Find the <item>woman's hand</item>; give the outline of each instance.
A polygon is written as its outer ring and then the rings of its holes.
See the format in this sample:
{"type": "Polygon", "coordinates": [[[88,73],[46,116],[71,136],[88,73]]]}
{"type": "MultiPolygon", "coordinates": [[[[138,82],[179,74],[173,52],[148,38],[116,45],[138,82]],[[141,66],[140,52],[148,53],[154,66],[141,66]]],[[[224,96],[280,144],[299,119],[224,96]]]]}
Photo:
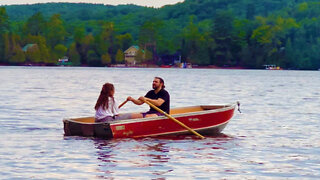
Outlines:
{"type": "Polygon", "coordinates": [[[127,101],[133,101],[133,98],[130,96],[128,96],[127,99],[127,101]]]}

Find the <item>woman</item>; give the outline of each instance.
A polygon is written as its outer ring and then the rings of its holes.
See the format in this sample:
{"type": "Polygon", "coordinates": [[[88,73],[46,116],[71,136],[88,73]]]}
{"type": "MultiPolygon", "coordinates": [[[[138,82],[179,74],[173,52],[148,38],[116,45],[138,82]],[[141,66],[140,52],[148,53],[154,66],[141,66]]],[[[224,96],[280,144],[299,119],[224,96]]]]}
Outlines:
{"type": "Polygon", "coordinates": [[[117,104],[114,99],[114,95],[115,91],[113,84],[109,83],[105,83],[103,86],[98,99],[95,106],[96,113],[95,114],[95,122],[109,122],[115,120],[125,119],[129,119],[131,118],[131,114],[119,114],[119,109],[117,104]]]}

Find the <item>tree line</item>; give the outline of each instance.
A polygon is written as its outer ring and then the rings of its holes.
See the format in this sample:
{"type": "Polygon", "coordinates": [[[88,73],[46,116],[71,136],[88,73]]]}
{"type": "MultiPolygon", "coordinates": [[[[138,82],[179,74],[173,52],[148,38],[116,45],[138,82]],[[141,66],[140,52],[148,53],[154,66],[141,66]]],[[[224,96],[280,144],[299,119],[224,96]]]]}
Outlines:
{"type": "Polygon", "coordinates": [[[228,1],[216,0],[207,0],[199,1],[185,0],[185,2],[159,8],[150,8],[131,5],[111,6],[88,4],[54,3],[31,5],[20,5],[0,7],[0,64],[10,64],[17,65],[29,63],[36,64],[55,65],[58,59],[64,56],[68,56],[73,65],[103,66],[113,64],[124,63],[124,51],[132,45],[138,45],[141,49],[137,58],[138,63],[153,63],[160,64],[173,63],[166,58],[180,56],[182,61],[203,66],[212,65],[223,67],[263,68],[264,64],[275,64],[286,69],[308,69],[312,70],[320,68],[320,2],[297,0],[262,0],[258,2],[251,0],[232,0],[228,1]],[[33,14],[25,19],[24,12],[33,14]],[[33,45],[26,50],[26,45],[33,45]],[[145,56],[140,55],[144,52],[145,56]]]}

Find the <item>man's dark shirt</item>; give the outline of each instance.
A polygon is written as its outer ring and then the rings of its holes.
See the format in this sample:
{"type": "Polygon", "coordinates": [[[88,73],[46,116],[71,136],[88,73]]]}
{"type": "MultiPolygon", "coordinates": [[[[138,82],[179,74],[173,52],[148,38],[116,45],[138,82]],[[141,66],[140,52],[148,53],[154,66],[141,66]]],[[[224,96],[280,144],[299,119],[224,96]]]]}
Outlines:
{"type": "MultiPolygon", "coordinates": [[[[160,106],[158,107],[162,110],[169,114],[170,108],[170,97],[169,93],[166,90],[162,89],[157,93],[156,95],[154,90],[151,90],[144,96],[148,98],[158,100],[156,99],[160,98],[164,100],[164,103],[160,106]]],[[[149,112],[154,113],[158,113],[158,111],[154,109],[151,106],[149,112]]]]}

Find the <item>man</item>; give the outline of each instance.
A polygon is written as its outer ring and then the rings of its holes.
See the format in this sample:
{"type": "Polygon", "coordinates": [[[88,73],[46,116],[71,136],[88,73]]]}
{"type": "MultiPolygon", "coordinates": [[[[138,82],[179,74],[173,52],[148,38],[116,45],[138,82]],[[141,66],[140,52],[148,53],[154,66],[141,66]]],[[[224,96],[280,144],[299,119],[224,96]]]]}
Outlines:
{"type": "MultiPolygon", "coordinates": [[[[170,108],[170,96],[168,92],[163,88],[165,88],[164,81],[163,79],[159,77],[155,77],[153,81],[152,86],[153,90],[150,90],[144,97],[142,96],[137,99],[135,99],[129,96],[126,100],[131,101],[135,104],[138,105],[142,105],[145,99],[162,110],[169,114],[170,108]]],[[[144,113],[134,114],[133,113],[132,118],[152,117],[163,115],[163,114],[154,109],[155,108],[150,107],[150,110],[144,113]]]]}

